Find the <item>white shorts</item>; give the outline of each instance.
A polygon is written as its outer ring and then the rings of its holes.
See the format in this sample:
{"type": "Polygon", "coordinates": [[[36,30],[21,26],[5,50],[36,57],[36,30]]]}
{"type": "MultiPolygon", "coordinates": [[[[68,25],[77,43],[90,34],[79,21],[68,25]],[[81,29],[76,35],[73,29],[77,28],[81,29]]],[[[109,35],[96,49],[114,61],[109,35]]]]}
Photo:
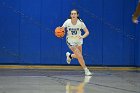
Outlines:
{"type": "Polygon", "coordinates": [[[66,42],[69,47],[74,46],[81,46],[83,43],[83,39],[81,38],[80,40],[79,37],[69,36],[71,37],[66,37],[66,42]]]}

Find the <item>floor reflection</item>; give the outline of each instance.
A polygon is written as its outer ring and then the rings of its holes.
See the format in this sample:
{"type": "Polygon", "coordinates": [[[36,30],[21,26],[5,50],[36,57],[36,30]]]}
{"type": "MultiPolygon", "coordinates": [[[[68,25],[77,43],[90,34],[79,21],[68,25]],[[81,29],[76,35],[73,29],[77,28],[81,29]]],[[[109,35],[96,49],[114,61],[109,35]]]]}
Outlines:
{"type": "Polygon", "coordinates": [[[66,87],[66,93],[86,93],[84,91],[84,87],[85,87],[87,83],[89,83],[92,76],[85,76],[84,80],[77,85],[71,84],[71,82],[67,82],[66,87]]]}

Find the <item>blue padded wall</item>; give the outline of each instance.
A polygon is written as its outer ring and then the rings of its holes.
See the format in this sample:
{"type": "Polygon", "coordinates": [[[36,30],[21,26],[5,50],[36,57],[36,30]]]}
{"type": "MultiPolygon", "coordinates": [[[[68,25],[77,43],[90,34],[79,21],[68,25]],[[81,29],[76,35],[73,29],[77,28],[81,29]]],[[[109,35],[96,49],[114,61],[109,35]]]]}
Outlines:
{"type": "MultiPolygon", "coordinates": [[[[132,15],[135,10],[137,4],[137,0],[136,1],[132,0],[73,0],[75,1],[69,0],[11,0],[0,0],[0,64],[21,64],[58,65],[67,65],[66,61],[65,52],[70,51],[66,44],[65,36],[63,39],[58,39],[54,34],[54,29],[58,26],[62,26],[63,22],[68,18],[71,9],[78,9],[80,13],[81,18],[85,23],[91,34],[84,40],[83,51],[83,55],[85,59],[86,64],[89,65],[112,66],[140,66],[140,39],[139,24],[137,25],[133,24],[131,20],[132,15]]],[[[70,65],[79,65],[78,60],[74,59],[70,65]]]]}

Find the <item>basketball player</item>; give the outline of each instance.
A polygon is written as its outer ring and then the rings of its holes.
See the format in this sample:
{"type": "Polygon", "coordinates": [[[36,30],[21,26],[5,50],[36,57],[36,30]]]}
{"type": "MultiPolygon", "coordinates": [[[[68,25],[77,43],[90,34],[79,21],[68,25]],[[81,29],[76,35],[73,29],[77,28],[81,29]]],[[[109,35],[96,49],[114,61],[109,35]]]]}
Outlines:
{"type": "Polygon", "coordinates": [[[70,14],[70,18],[65,21],[62,27],[66,28],[67,32],[66,41],[69,48],[70,48],[73,53],[74,54],[72,54],[68,52],[66,54],[67,59],[67,63],[70,64],[70,63],[73,58],[77,58],[80,64],[84,70],[85,71],[85,75],[92,75],[92,74],[86,66],[85,63],[84,58],[83,60],[82,49],[83,39],[87,37],[89,34],[89,32],[87,28],[84,23],[79,17],[79,13],[76,9],[72,9],[74,10],[71,10],[70,14]],[[81,30],[83,30],[85,32],[84,35],[81,35],[81,30]]]}
{"type": "Polygon", "coordinates": [[[133,23],[139,24],[138,23],[138,18],[140,15],[140,0],[139,0],[136,10],[133,15],[132,18],[133,23]]]}

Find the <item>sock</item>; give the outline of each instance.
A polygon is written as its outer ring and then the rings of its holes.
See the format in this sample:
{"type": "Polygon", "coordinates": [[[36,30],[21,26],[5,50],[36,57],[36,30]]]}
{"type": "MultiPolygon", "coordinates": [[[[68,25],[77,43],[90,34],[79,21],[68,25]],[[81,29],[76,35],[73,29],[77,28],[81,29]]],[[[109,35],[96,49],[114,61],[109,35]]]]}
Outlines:
{"type": "Polygon", "coordinates": [[[72,58],[71,53],[69,56],[71,60],[72,58]]]}
{"type": "Polygon", "coordinates": [[[86,68],[88,67],[84,68],[85,71],[89,70],[86,68]]]}

